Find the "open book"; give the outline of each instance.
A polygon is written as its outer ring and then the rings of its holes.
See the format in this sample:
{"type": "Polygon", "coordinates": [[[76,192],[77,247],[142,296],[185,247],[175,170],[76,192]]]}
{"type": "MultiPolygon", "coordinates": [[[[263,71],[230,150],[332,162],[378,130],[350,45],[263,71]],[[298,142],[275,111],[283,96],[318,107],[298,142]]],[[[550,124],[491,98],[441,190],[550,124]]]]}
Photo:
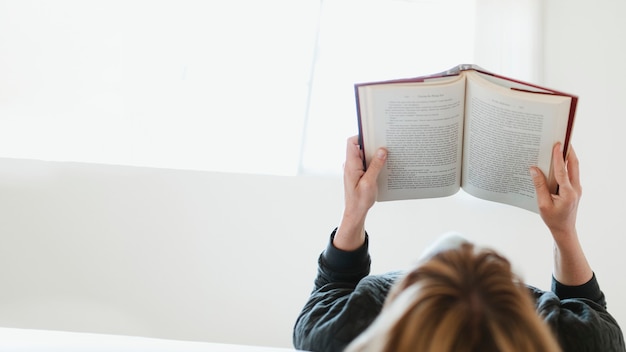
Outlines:
{"type": "Polygon", "coordinates": [[[482,199],[503,203],[538,212],[534,186],[529,171],[530,166],[538,166],[548,178],[551,191],[556,193],[557,187],[552,170],[552,149],[556,142],[563,143],[566,156],[572,131],[578,97],[494,74],[474,65],[459,65],[445,72],[416,78],[355,84],[360,141],[364,154],[366,168],[378,147],[386,147],[389,151],[387,162],[378,179],[378,201],[440,197],[453,195],[462,188],[469,194],[482,199]]]}

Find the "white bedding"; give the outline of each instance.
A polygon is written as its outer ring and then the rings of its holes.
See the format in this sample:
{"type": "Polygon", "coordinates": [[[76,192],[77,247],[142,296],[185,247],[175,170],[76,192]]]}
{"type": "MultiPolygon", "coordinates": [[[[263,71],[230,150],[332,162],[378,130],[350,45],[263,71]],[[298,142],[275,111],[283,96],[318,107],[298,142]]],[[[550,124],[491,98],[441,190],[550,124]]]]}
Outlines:
{"type": "Polygon", "coordinates": [[[64,352],[107,352],[124,351],[133,352],[137,351],[164,352],[212,352],[216,351],[231,352],[249,352],[253,351],[266,352],[278,352],[295,351],[290,349],[213,343],[170,340],[129,336],[86,333],[10,328],[0,328],[0,351],[15,352],[19,351],[64,352]]]}

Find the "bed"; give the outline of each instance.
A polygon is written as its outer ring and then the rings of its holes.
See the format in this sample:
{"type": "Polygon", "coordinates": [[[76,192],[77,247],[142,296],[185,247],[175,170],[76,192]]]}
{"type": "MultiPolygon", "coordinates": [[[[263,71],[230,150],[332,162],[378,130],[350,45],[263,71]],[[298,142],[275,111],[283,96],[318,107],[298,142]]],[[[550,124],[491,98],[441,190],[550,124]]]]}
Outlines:
{"type": "Polygon", "coordinates": [[[0,328],[0,351],[11,351],[82,352],[126,351],[131,352],[137,351],[164,352],[249,352],[253,351],[266,352],[278,352],[295,351],[291,349],[227,344],[202,342],[171,340],[130,336],[45,330],[10,328],[0,328]]]}

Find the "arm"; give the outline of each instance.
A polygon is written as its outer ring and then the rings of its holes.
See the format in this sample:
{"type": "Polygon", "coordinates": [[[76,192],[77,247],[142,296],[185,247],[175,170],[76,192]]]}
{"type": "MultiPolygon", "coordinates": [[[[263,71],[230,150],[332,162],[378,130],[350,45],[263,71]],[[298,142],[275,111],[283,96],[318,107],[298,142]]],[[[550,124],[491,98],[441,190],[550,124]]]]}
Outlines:
{"type": "MultiPolygon", "coordinates": [[[[348,140],[344,168],[345,207],[340,225],[331,236],[328,246],[320,256],[318,263],[318,271],[313,292],[299,315],[293,330],[293,343],[296,348],[304,350],[327,351],[341,351],[375,319],[383,305],[385,294],[379,295],[369,294],[371,285],[365,277],[369,274],[370,264],[367,237],[364,230],[364,224],[367,213],[374,203],[377,195],[376,179],[386,159],[386,151],[381,148],[379,156],[372,161],[367,172],[363,167],[363,158],[357,137],[353,137],[348,140]],[[353,295],[356,289],[360,294],[353,295]]],[[[389,289],[393,283],[393,279],[378,279],[375,286],[379,291],[383,286],[389,289]]]]}
{"type": "Polygon", "coordinates": [[[328,352],[341,351],[373,322],[379,314],[381,310],[388,292],[396,281],[400,273],[389,274],[380,276],[368,276],[370,265],[367,236],[362,246],[354,251],[344,251],[336,248],[332,243],[335,233],[334,231],[324,252],[320,255],[318,265],[318,274],[315,281],[315,287],[297,319],[293,331],[293,344],[296,349],[306,351],[324,351],[328,352]]]}
{"type": "Polygon", "coordinates": [[[571,149],[566,160],[563,160],[561,147],[558,143],[553,150],[553,163],[554,171],[559,187],[559,194],[550,194],[546,184],[546,179],[539,169],[531,167],[531,173],[536,189],[540,214],[552,234],[554,241],[554,269],[552,289],[556,296],[541,294],[537,302],[537,310],[556,334],[564,351],[625,351],[623,335],[617,321],[606,311],[606,301],[593,272],[585,256],[576,231],[576,220],[577,210],[582,191],[579,176],[579,164],[575,151],[571,149]]]}
{"type": "Polygon", "coordinates": [[[572,147],[566,160],[563,160],[560,142],[553,149],[553,164],[555,176],[559,186],[559,194],[551,194],[548,189],[545,176],[538,168],[534,167],[530,170],[536,190],[540,215],[552,234],[554,241],[554,276],[557,281],[565,285],[572,286],[582,285],[590,281],[593,276],[593,272],[585,256],[576,231],[576,219],[578,206],[582,191],[579,176],[579,161],[572,147]]]}
{"type": "Polygon", "coordinates": [[[346,160],[344,166],[344,191],[345,203],[343,216],[334,238],[333,244],[336,248],[347,251],[355,250],[362,246],[365,240],[365,231],[364,229],[365,219],[369,210],[375,202],[378,190],[377,187],[377,178],[386,161],[387,155],[386,150],[382,148],[378,150],[367,171],[363,168],[363,154],[359,145],[357,135],[348,139],[346,153],[346,160]]]}

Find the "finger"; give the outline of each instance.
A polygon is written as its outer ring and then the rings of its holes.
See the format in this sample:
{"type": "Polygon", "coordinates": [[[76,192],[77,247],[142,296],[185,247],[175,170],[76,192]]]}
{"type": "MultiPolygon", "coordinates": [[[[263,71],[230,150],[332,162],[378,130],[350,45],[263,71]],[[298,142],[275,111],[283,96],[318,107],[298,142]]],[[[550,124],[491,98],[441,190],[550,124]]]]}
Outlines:
{"type": "Polygon", "coordinates": [[[546,177],[540,169],[536,167],[531,167],[530,172],[536,192],[538,205],[540,209],[544,208],[552,204],[553,200],[548,186],[546,177]]]}
{"type": "Polygon", "coordinates": [[[349,172],[355,171],[363,171],[362,153],[360,147],[358,143],[358,136],[354,136],[347,139],[346,154],[346,160],[344,166],[349,172]]]}
{"type": "Polygon", "coordinates": [[[347,141],[349,145],[358,145],[358,135],[354,135],[354,136],[349,137],[347,141]]]}
{"type": "Polygon", "coordinates": [[[570,182],[574,188],[580,192],[581,188],[580,178],[579,165],[579,160],[575,152],[573,147],[570,146],[570,149],[567,158],[567,168],[569,175],[570,182]]]}
{"type": "Polygon", "coordinates": [[[553,169],[555,177],[560,189],[571,186],[567,170],[566,163],[563,157],[562,145],[559,141],[553,148],[553,169]]]}
{"type": "Polygon", "coordinates": [[[363,176],[362,179],[367,182],[376,183],[378,176],[383,168],[387,158],[387,150],[384,148],[379,148],[376,152],[370,163],[367,170],[363,176]]]}
{"type": "Polygon", "coordinates": [[[346,190],[355,188],[360,179],[364,173],[364,168],[362,160],[362,154],[360,148],[358,144],[358,136],[353,136],[347,140],[346,151],[346,160],[344,163],[344,186],[346,190]]]}

